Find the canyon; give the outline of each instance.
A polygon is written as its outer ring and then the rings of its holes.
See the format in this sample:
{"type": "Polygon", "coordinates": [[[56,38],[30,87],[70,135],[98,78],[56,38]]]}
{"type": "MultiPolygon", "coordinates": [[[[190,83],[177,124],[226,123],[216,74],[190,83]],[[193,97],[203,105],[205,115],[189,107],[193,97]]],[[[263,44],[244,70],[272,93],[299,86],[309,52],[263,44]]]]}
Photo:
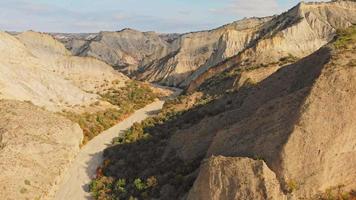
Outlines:
{"type": "Polygon", "coordinates": [[[197,200],[282,199],[356,199],[356,193],[356,66],[356,2],[351,0],[337,0],[329,2],[300,3],[279,15],[247,18],[206,31],[164,34],[155,32],[143,32],[128,28],[118,31],[104,31],[97,33],[46,33],[33,31],[19,32],[0,32],[0,112],[3,116],[0,122],[0,199],[163,199],[197,200]]]}

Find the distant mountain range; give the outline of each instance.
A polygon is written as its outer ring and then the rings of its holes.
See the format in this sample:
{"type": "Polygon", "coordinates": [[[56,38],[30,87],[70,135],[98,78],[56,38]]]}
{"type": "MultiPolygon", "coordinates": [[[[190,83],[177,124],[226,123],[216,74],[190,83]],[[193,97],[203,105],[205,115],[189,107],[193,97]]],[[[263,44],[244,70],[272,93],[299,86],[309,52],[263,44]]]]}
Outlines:
{"type": "Polygon", "coordinates": [[[92,34],[52,34],[58,39],[76,56],[93,56],[113,66],[129,76],[141,80],[179,87],[188,87],[191,83],[196,84],[206,77],[205,73],[211,68],[217,68],[227,59],[233,58],[232,64],[237,64],[244,57],[248,57],[250,63],[259,64],[275,62],[290,55],[301,58],[313,52],[330,41],[335,35],[336,30],[355,24],[355,3],[351,1],[335,1],[326,3],[301,3],[288,11],[276,16],[261,18],[249,18],[234,22],[212,30],[182,34],[160,34],[153,32],[141,32],[130,29],[126,29],[116,32],[103,32],[92,34]]]}

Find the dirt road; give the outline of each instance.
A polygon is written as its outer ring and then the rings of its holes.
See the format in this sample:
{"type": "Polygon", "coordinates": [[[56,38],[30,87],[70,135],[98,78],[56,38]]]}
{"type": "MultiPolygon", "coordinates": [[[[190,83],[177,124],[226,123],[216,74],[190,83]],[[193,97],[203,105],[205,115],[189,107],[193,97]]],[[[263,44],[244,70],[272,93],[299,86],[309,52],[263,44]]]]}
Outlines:
{"type": "Polygon", "coordinates": [[[133,123],[138,122],[143,120],[149,116],[158,112],[162,107],[165,102],[161,100],[153,103],[149,105],[144,108],[137,111],[128,118],[111,128],[105,131],[96,137],[83,147],[75,160],[67,171],[60,184],[55,197],[56,200],[78,200],[91,199],[88,190],[88,185],[92,179],[95,175],[97,167],[101,164],[103,159],[102,154],[104,149],[111,143],[113,138],[118,136],[118,134],[132,126],[133,123]]]}

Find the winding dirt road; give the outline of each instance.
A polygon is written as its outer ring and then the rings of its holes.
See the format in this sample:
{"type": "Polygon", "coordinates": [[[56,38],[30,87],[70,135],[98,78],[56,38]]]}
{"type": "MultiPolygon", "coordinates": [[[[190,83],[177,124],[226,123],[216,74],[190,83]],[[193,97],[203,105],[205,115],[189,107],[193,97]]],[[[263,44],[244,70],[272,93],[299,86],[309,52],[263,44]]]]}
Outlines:
{"type": "MultiPolygon", "coordinates": [[[[162,107],[164,103],[162,99],[149,105],[144,108],[137,111],[128,118],[111,128],[105,131],[96,137],[83,147],[80,152],[77,156],[75,160],[67,171],[62,180],[55,195],[54,199],[59,200],[80,200],[91,199],[90,194],[88,191],[88,185],[93,177],[95,176],[97,167],[102,163],[103,159],[103,150],[111,143],[113,138],[118,136],[119,133],[121,133],[133,125],[133,123],[142,121],[149,116],[154,114],[158,112],[162,107]]],[[[179,92],[175,91],[177,92],[171,96],[175,96],[179,92]]]]}

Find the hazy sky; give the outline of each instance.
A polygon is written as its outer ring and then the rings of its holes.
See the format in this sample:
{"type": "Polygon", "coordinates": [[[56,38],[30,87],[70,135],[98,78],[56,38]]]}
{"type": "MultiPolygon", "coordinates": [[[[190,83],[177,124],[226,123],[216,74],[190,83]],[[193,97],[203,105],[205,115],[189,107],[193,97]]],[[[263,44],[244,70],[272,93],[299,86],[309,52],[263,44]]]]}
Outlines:
{"type": "Polygon", "coordinates": [[[33,30],[47,32],[97,32],[101,30],[118,30],[128,27],[144,31],[173,32],[186,32],[213,28],[245,17],[260,16],[266,16],[280,13],[297,4],[300,0],[0,0],[0,30],[16,31],[33,30]]]}

